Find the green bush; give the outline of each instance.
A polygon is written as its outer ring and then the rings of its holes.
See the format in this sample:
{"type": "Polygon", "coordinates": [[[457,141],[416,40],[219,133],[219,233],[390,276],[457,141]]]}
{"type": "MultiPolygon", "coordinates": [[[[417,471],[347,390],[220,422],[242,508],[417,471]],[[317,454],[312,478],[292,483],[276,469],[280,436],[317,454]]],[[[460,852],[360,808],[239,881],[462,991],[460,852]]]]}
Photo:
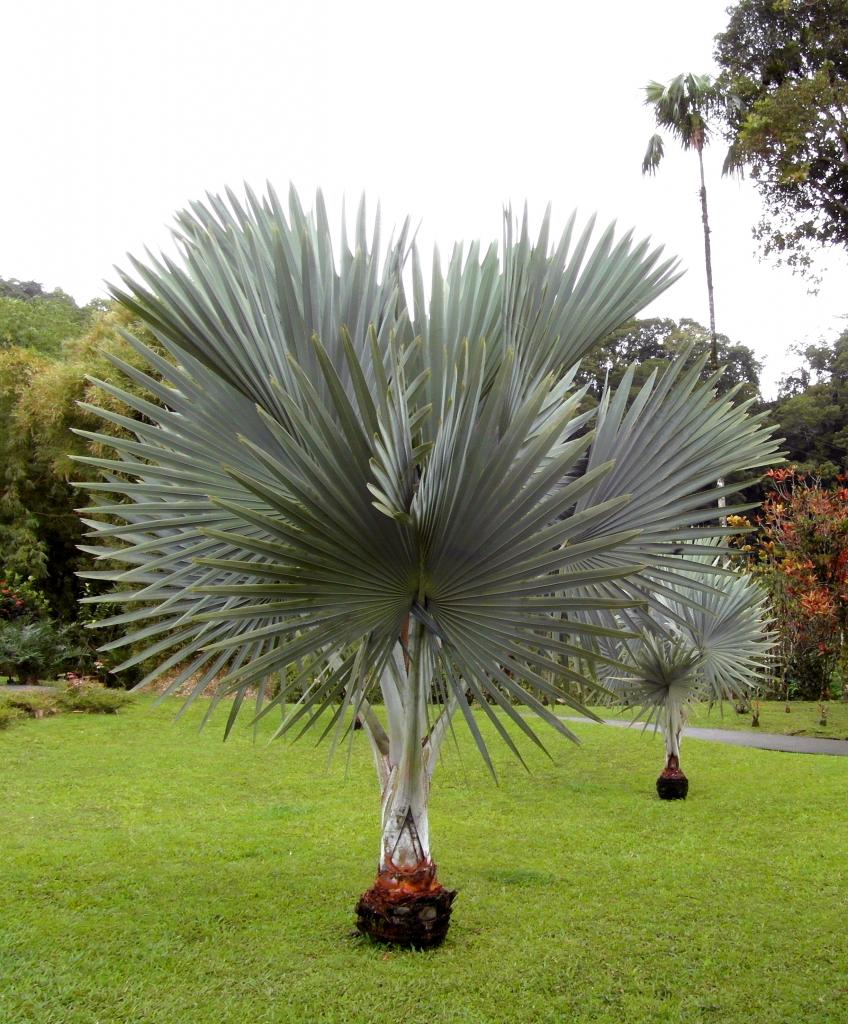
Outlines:
{"type": "Polygon", "coordinates": [[[58,713],[57,703],[52,694],[28,693],[7,693],[2,696],[2,706],[16,711],[29,717],[39,718],[58,713]]]}
{"type": "Polygon", "coordinates": [[[120,709],[134,702],[135,697],[124,690],[108,689],[95,686],[91,687],[65,687],[55,695],[55,704],[61,711],[73,711],[94,714],[114,714],[120,709]]]}
{"type": "Polygon", "coordinates": [[[3,693],[0,688],[0,728],[4,728],[16,720],[27,718],[41,718],[61,713],[114,714],[120,709],[134,702],[135,697],[123,690],[106,689],[96,685],[66,685],[51,693],[3,693]]]}
{"type": "Polygon", "coordinates": [[[9,706],[6,701],[0,701],[0,729],[6,728],[16,720],[24,717],[24,713],[17,708],[9,706]]]}
{"type": "Polygon", "coordinates": [[[27,621],[23,619],[14,619],[9,621],[0,621],[0,675],[23,684],[36,684],[43,678],[54,677],[85,653],[82,648],[71,640],[71,627],[60,627],[49,621],[27,621]]]}

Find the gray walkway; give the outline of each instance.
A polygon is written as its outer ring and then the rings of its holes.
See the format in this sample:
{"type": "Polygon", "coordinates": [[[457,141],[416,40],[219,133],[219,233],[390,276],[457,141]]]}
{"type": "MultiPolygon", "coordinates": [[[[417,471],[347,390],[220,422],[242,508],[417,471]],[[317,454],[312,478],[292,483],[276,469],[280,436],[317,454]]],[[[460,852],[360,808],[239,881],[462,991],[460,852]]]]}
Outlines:
{"type": "MultiPolygon", "coordinates": [[[[736,730],[695,727],[684,727],[683,738],[699,739],[745,747],[778,751],[841,756],[848,756],[848,740],[785,735],[736,730]]],[[[642,728],[643,722],[611,719],[602,724],[618,727],[632,728],[638,730],[642,728]]],[[[562,716],[564,721],[583,722],[590,722],[592,720],[575,716],[562,716]]],[[[653,726],[649,724],[648,729],[652,730],[653,726]]]]}
{"type": "Polygon", "coordinates": [[[29,685],[7,684],[0,687],[0,697],[4,693],[45,693],[47,694],[56,692],[58,688],[54,686],[44,685],[29,685]]]}

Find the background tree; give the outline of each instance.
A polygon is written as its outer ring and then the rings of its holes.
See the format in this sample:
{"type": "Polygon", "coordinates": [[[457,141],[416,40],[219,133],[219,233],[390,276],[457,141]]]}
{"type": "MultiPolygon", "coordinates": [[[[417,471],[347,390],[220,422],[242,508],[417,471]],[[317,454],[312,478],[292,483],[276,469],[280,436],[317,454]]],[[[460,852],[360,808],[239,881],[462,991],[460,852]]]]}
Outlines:
{"type": "Polygon", "coordinates": [[[737,97],[737,102],[722,110],[730,149],[725,169],[748,169],[767,210],[755,233],[766,256],[772,254],[796,269],[809,270],[812,252],[821,245],[848,246],[848,0],[743,0],[730,8],[728,28],[716,38],[715,57],[721,69],[720,83],[737,97]]]}
{"type": "Polygon", "coordinates": [[[837,475],[848,471],[848,331],[844,331],[832,344],[808,345],[794,349],[800,366],[782,379],[777,400],[770,405],[770,417],[784,436],[789,458],[803,474],[810,474],[832,483],[837,475]]]}
{"type": "Polygon", "coordinates": [[[116,306],[107,314],[97,314],[90,328],[78,337],[64,338],[59,355],[55,359],[39,353],[40,343],[30,347],[12,346],[0,350],[0,568],[34,579],[47,597],[52,614],[65,622],[75,620],[83,590],[76,572],[89,566],[90,556],[78,549],[84,538],[84,527],[75,511],[82,498],[72,482],[74,471],[73,455],[91,454],[89,443],[71,431],[91,429],[101,421],[83,403],[105,405],[130,417],[138,415],[91,382],[92,377],[136,390],[127,376],[108,359],[111,355],[132,363],[139,361],[119,332],[133,323],[130,313],[116,306]]]}
{"type": "MultiPolygon", "coordinates": [[[[636,362],[637,368],[633,380],[633,388],[638,390],[652,372],[690,348],[695,355],[711,354],[712,339],[709,330],[692,319],[651,318],[631,320],[619,327],[583,358],[577,380],[588,385],[590,396],[599,398],[607,382],[612,386],[618,386],[630,364],[636,362]]],[[[717,384],[718,394],[725,394],[737,385],[742,385],[737,394],[739,401],[751,398],[760,400],[760,374],[762,365],[751,348],[743,344],[733,343],[723,333],[716,336],[719,364],[726,369],[717,384]]],[[[712,374],[711,366],[705,366],[702,379],[707,380],[712,374]]]]}
{"type": "MultiPolygon", "coordinates": [[[[79,607],[79,598],[101,594],[105,585],[80,579],[76,572],[93,568],[94,557],[84,550],[86,528],[76,511],[82,499],[73,483],[74,469],[73,455],[98,454],[98,446],[70,431],[103,427],[102,419],[91,412],[91,403],[107,407],[118,418],[104,429],[120,434],[139,415],[107,390],[117,383],[137,394],[142,392],[125,372],[106,358],[122,359],[130,373],[137,357],[120,332],[130,326],[143,335],[143,327],[114,302],[108,312],[94,311],[84,333],[47,345],[37,333],[29,346],[13,344],[0,349],[0,577],[21,580],[43,595],[33,622],[8,624],[4,634],[5,663],[20,655],[19,671],[34,674],[34,653],[41,652],[41,674],[47,676],[57,662],[45,655],[62,647],[73,655],[75,670],[117,682],[119,677],[103,675],[116,660],[95,650],[96,635],[86,626],[99,616],[115,612],[107,604],[79,607]],[[102,379],[102,387],[93,383],[91,377],[102,379]]],[[[139,677],[132,671],[119,679],[123,686],[139,677]]],[[[61,321],[47,319],[48,334],[61,321]]]]}
{"type": "MultiPolygon", "coordinates": [[[[653,81],[645,87],[646,104],[652,107],[657,126],[671,133],[684,150],[694,149],[698,158],[700,177],[699,192],[704,240],[705,264],[708,297],[712,364],[714,370],[719,365],[716,333],[709,219],[703,161],[703,150],[709,140],[710,130],[708,119],[719,104],[721,95],[709,76],[685,73],[677,76],[666,85],[653,81]]],[[[663,135],[655,134],[650,139],[642,164],[642,173],[654,174],[664,154],[663,135]]]]}
{"type": "Polygon", "coordinates": [[[16,279],[0,280],[0,349],[21,346],[52,357],[60,357],[63,342],[79,336],[87,330],[96,314],[106,310],[106,303],[97,299],[80,308],[74,299],[59,289],[47,293],[38,282],[22,282],[16,279]]]}

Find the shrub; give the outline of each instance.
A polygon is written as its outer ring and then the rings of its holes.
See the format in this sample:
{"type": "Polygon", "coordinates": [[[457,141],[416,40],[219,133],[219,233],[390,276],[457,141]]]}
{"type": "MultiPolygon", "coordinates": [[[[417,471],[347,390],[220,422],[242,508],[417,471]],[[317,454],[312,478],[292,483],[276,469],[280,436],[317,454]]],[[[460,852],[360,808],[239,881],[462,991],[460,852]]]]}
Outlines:
{"type": "Polygon", "coordinates": [[[0,700],[0,729],[6,728],[20,718],[24,717],[24,713],[17,708],[10,706],[7,702],[0,700]]]}
{"type": "Polygon", "coordinates": [[[837,488],[824,488],[817,479],[798,474],[793,468],[768,471],[772,489],[765,501],[759,522],[763,531],[758,568],[770,593],[772,608],[780,638],[787,697],[793,688],[796,695],[806,699],[827,699],[845,671],[846,651],[843,640],[848,624],[848,490],[841,476],[837,488]]]}
{"type": "Polygon", "coordinates": [[[40,718],[57,713],[58,709],[56,701],[52,695],[35,693],[9,693],[4,695],[3,706],[14,710],[29,717],[40,718]]]}
{"type": "Polygon", "coordinates": [[[70,686],[60,690],[55,696],[56,707],[63,711],[70,711],[94,714],[115,714],[119,709],[135,702],[135,697],[124,690],[108,689],[97,686],[84,686],[80,688],[70,686]]]}
{"type": "Polygon", "coordinates": [[[35,585],[32,577],[25,579],[15,572],[0,573],[0,621],[7,621],[23,618],[41,617],[47,614],[47,602],[35,585]]]}
{"type": "Polygon", "coordinates": [[[60,627],[49,621],[27,621],[23,619],[0,621],[0,674],[24,684],[38,683],[43,677],[55,677],[68,663],[80,657],[83,652],[70,638],[70,627],[60,627]]]}

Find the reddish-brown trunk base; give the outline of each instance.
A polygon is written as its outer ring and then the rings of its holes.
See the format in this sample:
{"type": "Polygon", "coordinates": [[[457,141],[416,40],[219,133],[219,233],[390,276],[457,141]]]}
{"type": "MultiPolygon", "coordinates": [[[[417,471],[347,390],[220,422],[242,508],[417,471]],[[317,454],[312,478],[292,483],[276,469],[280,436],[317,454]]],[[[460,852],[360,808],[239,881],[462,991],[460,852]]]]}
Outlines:
{"type": "Polygon", "coordinates": [[[359,932],[377,941],[405,947],[432,948],[441,944],[447,933],[456,891],[447,890],[436,880],[436,866],[432,863],[426,863],[413,870],[403,870],[392,867],[379,872],[375,884],[361,896],[356,908],[357,918],[356,926],[359,932]]]}
{"type": "Polygon", "coordinates": [[[689,783],[687,778],[680,768],[678,758],[674,755],[669,755],[666,766],[656,781],[657,792],[661,800],[669,800],[686,799],[689,783]]]}

